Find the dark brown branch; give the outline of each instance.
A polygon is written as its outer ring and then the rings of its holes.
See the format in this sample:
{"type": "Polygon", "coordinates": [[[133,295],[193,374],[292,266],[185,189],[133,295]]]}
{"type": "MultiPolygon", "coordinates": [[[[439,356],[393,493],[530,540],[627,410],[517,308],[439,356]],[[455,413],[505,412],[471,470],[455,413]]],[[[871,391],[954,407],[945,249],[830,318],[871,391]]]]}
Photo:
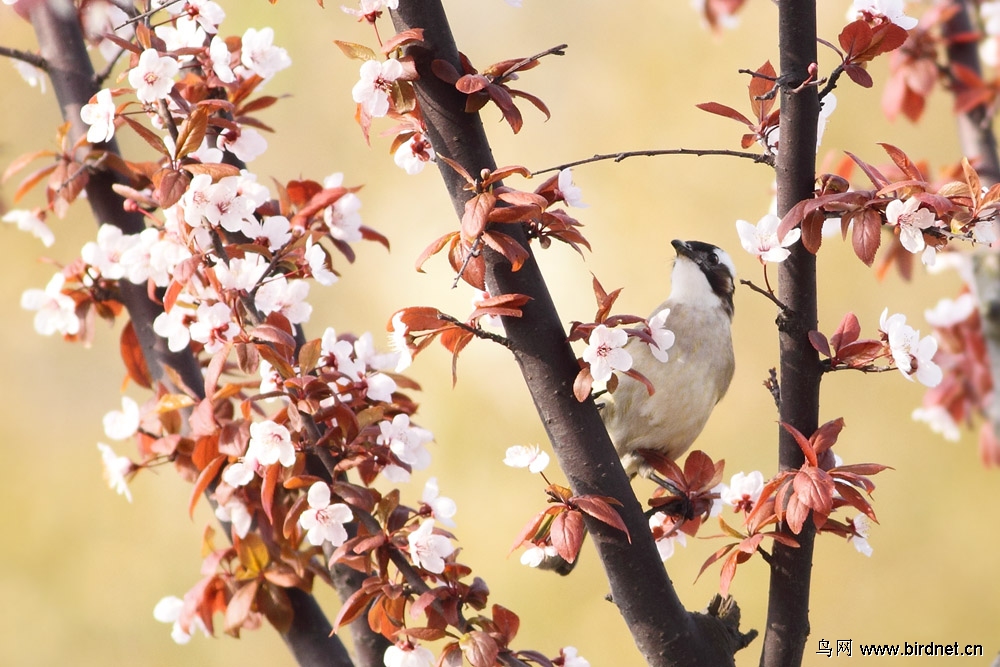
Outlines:
{"type": "MultiPolygon", "coordinates": [[[[517,293],[531,297],[520,318],[502,318],[509,342],[554,450],[575,494],[599,494],[612,497],[623,504],[619,511],[631,536],[631,544],[618,530],[586,516],[587,525],[604,566],[614,600],[647,663],[654,666],[681,665],[730,666],[743,638],[719,642],[719,636],[730,636],[716,619],[710,623],[719,633],[707,632],[683,607],[662,566],[645,519],[592,400],[579,403],[571,391],[579,367],[522,227],[507,226],[503,229],[527,249],[530,255],[518,272],[513,272],[507,260],[489,248],[484,248],[487,287],[492,295],[517,293]]],[[[459,68],[459,54],[440,0],[402,0],[392,17],[397,31],[422,27],[425,42],[407,47],[406,54],[413,57],[420,78],[416,83],[417,96],[435,152],[456,161],[471,175],[496,167],[479,115],[464,112],[466,97],[433,75],[430,62],[440,58],[459,68]]],[[[470,193],[464,190],[465,181],[443,162],[438,165],[457,216],[461,216],[470,193]]]]}
{"type": "MultiPolygon", "coordinates": [[[[32,3],[29,17],[36,34],[63,116],[71,125],[71,144],[86,134],[87,128],[80,118],[80,110],[96,92],[93,68],[83,40],[79,22],[74,12],[55,11],[53,2],[32,3]]],[[[165,340],[153,332],[153,319],[162,312],[162,307],[148,298],[146,286],[123,281],[119,284],[121,299],[129,314],[151,375],[155,380],[169,386],[173,384],[165,368],[171,368],[181,382],[199,397],[203,397],[204,381],[198,361],[188,350],[176,353],[168,351],[165,340]]],[[[287,589],[294,611],[292,626],[281,636],[300,665],[345,667],[353,664],[339,638],[329,636],[331,626],[312,595],[296,589],[287,589]]],[[[142,215],[124,211],[124,200],[111,188],[119,179],[109,170],[97,170],[90,174],[86,188],[88,201],[96,220],[115,225],[127,234],[138,234],[146,227],[142,215]]],[[[117,143],[113,140],[103,145],[107,151],[118,153],[117,143]]],[[[80,157],[90,148],[85,142],[80,157]]]]}
{"type": "Polygon", "coordinates": [[[726,156],[747,159],[759,164],[774,165],[774,156],[767,154],[721,149],[690,149],[678,148],[676,149],[658,149],[640,150],[606,154],[598,154],[591,157],[555,166],[542,169],[532,172],[532,176],[565,169],[585,164],[602,161],[611,160],[619,162],[632,157],[650,157],[666,155],[713,156],[726,156]]]}
{"type": "MultiPolygon", "coordinates": [[[[782,81],[780,104],[781,147],[776,162],[778,214],[783,215],[799,201],[813,196],[817,123],[820,106],[816,87],[799,87],[811,78],[810,66],[817,61],[816,4],[813,0],[778,0],[778,18],[780,65],[782,81]]],[[[811,345],[806,334],[817,327],[816,259],[800,242],[791,247],[791,255],[779,265],[778,286],[782,301],[788,306],[786,326],[779,327],[780,419],[806,434],[814,433],[818,425],[821,368],[816,350],[811,345]]],[[[792,548],[776,542],[772,554],[766,630],[760,664],[764,667],[788,667],[802,664],[806,638],[809,633],[809,604],[815,527],[807,520],[801,532],[795,538],[800,547],[792,548]]],[[[786,470],[801,467],[803,453],[786,429],[779,428],[779,469],[786,470]]]]}
{"type": "Polygon", "coordinates": [[[23,51],[7,47],[0,46],[0,55],[25,62],[35,67],[44,71],[48,71],[48,63],[41,55],[23,51]]]}

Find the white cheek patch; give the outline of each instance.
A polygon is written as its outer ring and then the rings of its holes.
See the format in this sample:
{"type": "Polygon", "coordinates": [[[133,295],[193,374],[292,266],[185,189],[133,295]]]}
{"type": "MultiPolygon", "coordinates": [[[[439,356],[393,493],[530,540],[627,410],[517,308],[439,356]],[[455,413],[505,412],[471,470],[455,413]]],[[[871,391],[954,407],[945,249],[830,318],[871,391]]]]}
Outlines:
{"type": "Polygon", "coordinates": [[[728,268],[731,274],[734,284],[736,283],[736,278],[737,274],[735,266],[730,256],[726,251],[717,248],[715,252],[721,264],[722,264],[728,268]]]}

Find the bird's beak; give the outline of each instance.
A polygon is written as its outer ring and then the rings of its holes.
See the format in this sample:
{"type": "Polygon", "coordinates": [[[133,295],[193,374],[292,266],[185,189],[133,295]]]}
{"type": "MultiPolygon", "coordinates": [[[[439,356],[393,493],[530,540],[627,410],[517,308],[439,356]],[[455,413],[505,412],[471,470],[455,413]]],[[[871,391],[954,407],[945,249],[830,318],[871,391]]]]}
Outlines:
{"type": "Polygon", "coordinates": [[[688,242],[677,239],[670,242],[679,257],[685,257],[692,260],[695,260],[695,254],[688,242]]]}

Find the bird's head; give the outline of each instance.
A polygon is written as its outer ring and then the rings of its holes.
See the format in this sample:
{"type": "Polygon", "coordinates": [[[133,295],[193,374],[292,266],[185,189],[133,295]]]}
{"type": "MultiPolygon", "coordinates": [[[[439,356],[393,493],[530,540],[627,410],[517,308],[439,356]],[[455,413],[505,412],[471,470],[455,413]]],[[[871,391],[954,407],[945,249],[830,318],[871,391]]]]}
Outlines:
{"type": "Polygon", "coordinates": [[[671,243],[677,254],[672,273],[672,281],[670,299],[677,302],[708,307],[718,305],[732,318],[734,311],[733,295],[735,288],[736,267],[727,252],[714,245],[698,241],[673,240],[671,243]]]}

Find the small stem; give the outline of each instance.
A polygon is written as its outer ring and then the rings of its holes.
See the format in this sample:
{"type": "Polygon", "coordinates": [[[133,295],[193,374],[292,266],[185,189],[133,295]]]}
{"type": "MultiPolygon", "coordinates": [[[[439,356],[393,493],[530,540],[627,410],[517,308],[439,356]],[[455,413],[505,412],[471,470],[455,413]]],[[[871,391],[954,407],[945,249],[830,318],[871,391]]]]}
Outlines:
{"type": "Polygon", "coordinates": [[[461,266],[452,284],[452,289],[455,289],[460,281],[467,267],[472,258],[478,256],[482,242],[482,237],[478,236],[474,241],[469,251],[465,257],[461,266]]]}
{"type": "MultiPolygon", "coordinates": [[[[786,313],[791,309],[777,298],[769,286],[765,289],[759,287],[749,280],[741,279],[740,283],[748,287],[753,291],[763,295],[775,304],[782,312],[786,313]]],[[[767,282],[766,269],[765,267],[765,282],[767,282]]]]}
{"type": "Polygon", "coordinates": [[[631,151],[606,154],[597,154],[591,157],[539,170],[532,172],[532,176],[554,171],[560,171],[564,169],[595,162],[610,160],[620,162],[631,157],[645,156],[649,157],[665,155],[722,156],[728,156],[751,160],[756,163],[774,167],[774,157],[768,154],[720,149],[692,149],[679,148],[675,149],[655,149],[631,151]]]}
{"type": "Polygon", "coordinates": [[[566,44],[561,44],[544,51],[519,61],[514,64],[502,73],[497,79],[504,79],[512,73],[517,71],[527,64],[538,60],[547,55],[565,55],[565,49],[569,46],[566,44]]]}
{"type": "Polygon", "coordinates": [[[479,338],[497,343],[509,349],[511,348],[511,342],[504,336],[483,330],[482,328],[470,325],[444,313],[440,313],[437,318],[448,322],[474,335],[479,338]]]}
{"type": "Polygon", "coordinates": [[[131,24],[146,19],[156,12],[166,8],[181,1],[182,0],[168,0],[158,6],[147,11],[139,14],[127,20],[120,25],[113,28],[114,31],[131,24]]]}

